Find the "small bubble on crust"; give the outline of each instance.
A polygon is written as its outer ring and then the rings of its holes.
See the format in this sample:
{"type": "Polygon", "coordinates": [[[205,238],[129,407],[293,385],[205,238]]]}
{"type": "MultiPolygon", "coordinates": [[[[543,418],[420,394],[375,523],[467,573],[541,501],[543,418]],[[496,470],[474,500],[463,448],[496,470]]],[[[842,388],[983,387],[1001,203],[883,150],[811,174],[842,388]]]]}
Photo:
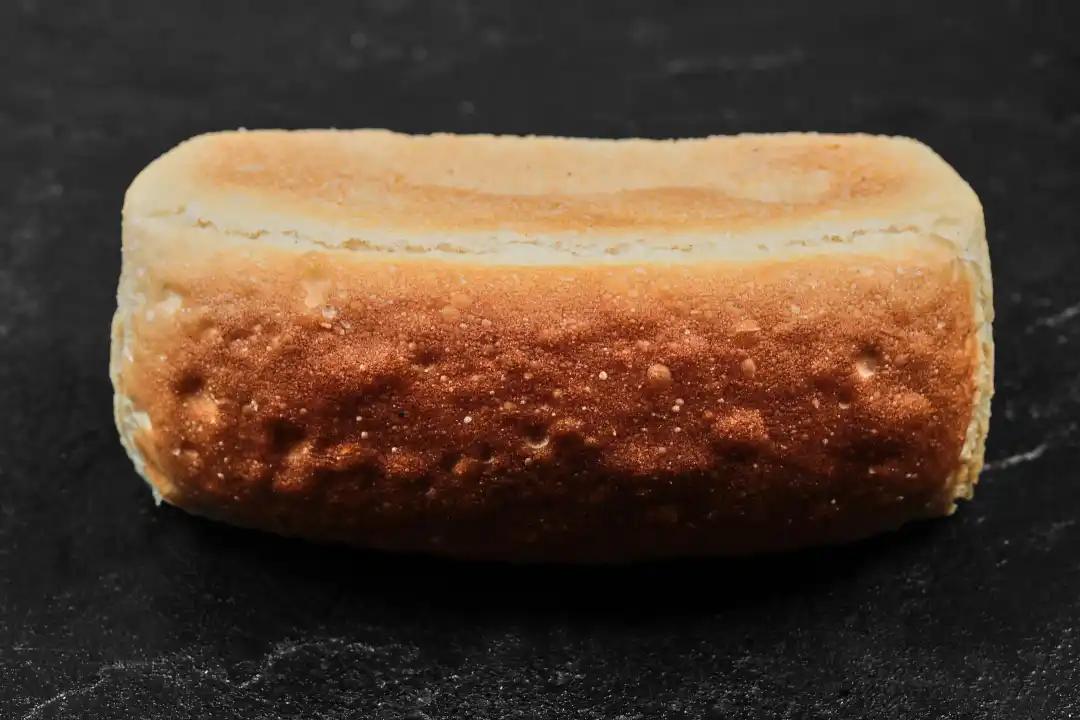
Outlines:
{"type": "Polygon", "coordinates": [[[525,443],[530,447],[534,449],[540,449],[546,447],[550,441],[549,433],[547,427],[543,425],[532,425],[525,430],[525,443]]]}
{"type": "Polygon", "coordinates": [[[756,322],[749,319],[739,320],[734,329],[734,341],[737,346],[744,348],[750,348],[756,345],[760,341],[761,335],[761,326],[756,322]]]}
{"type": "Polygon", "coordinates": [[[745,377],[752,378],[756,373],[756,364],[752,358],[747,358],[742,361],[740,368],[745,377]]]}
{"type": "Polygon", "coordinates": [[[855,364],[856,370],[859,376],[863,379],[868,379],[874,376],[877,372],[879,365],[878,359],[872,353],[864,353],[857,358],[855,364]]]}
{"type": "Polygon", "coordinates": [[[743,319],[736,323],[734,330],[736,334],[753,333],[758,333],[761,329],[760,325],[755,321],[751,319],[743,319]]]}
{"type": "Polygon", "coordinates": [[[304,303],[310,310],[324,304],[326,295],[330,284],[324,281],[304,281],[302,285],[304,292],[304,303]]]}
{"type": "Polygon", "coordinates": [[[672,373],[666,365],[660,364],[654,364],[648,368],[646,375],[647,381],[650,386],[655,389],[665,389],[671,386],[673,381],[672,373]]]}
{"type": "Polygon", "coordinates": [[[219,417],[219,409],[216,401],[211,397],[203,395],[199,396],[193,396],[188,403],[188,410],[191,417],[198,422],[209,425],[215,424],[219,417]]]}

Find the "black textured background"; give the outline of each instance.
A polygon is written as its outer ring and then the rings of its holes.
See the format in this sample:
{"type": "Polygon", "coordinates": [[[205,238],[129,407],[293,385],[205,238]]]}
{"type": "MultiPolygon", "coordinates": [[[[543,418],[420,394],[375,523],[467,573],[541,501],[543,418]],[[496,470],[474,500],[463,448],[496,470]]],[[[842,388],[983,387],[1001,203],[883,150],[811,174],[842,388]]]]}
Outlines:
{"type": "Polygon", "coordinates": [[[1080,1],[897,2],[500,0],[247,2],[3,0],[0,4],[0,717],[5,718],[1003,718],[1066,718],[1080,715],[1080,481],[1080,75],[1080,1]],[[933,145],[972,183],[986,205],[997,292],[998,387],[986,470],[976,500],[953,517],[849,548],[744,562],[663,565],[629,570],[529,570],[452,564],[322,549],[210,524],[154,505],[115,440],[106,371],[108,330],[119,264],[119,211],[125,186],[145,163],[189,135],[236,127],[385,126],[401,130],[668,136],[772,130],[870,131],[913,135],[933,145]]]}

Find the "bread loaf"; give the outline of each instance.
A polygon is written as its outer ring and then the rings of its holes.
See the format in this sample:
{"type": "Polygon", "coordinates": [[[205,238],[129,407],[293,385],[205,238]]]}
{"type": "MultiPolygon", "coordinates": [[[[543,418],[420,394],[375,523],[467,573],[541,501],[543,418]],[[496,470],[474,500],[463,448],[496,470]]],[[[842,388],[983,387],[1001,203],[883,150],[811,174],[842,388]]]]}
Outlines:
{"type": "Polygon", "coordinates": [[[158,498],[195,514],[291,536],[393,550],[512,561],[615,562],[669,556],[746,554],[846,541],[893,529],[908,521],[951,513],[956,499],[970,497],[983,461],[993,380],[991,275],[981,206],[974,192],[941,158],[919,142],[901,138],[802,134],[754,135],[671,141],[395,134],[367,131],[225,132],[191,139],[149,165],[129,188],[123,208],[123,265],[111,340],[116,419],[125,449],[158,498]]]}

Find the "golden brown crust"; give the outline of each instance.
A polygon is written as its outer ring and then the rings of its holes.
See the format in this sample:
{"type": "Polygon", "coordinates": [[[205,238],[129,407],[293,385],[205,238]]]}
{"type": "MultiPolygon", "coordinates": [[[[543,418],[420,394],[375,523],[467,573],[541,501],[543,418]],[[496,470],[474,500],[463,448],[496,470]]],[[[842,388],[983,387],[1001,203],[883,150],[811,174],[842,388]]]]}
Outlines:
{"type": "MultiPolygon", "coordinates": [[[[473,558],[588,561],[777,550],[858,538],[951,510],[955,496],[966,496],[981,464],[990,387],[989,279],[981,237],[959,246],[916,228],[883,242],[752,259],[622,263],[566,261],[532,265],[270,243],[232,236],[215,223],[186,223],[133,213],[125,217],[125,266],[113,345],[120,432],[142,472],[166,500],[192,512],[285,534],[398,550],[429,551],[473,558]]],[[[456,228],[473,221],[443,197],[427,195],[432,227],[456,228]]],[[[830,195],[847,219],[904,202],[883,189],[864,203],[830,195]]],[[[501,203],[488,222],[536,229],[536,206],[501,203]]],[[[205,182],[243,200],[243,191],[227,181],[244,145],[237,142],[205,182]]],[[[320,176],[295,171],[307,180],[275,197],[296,204],[317,196],[320,176]]],[[[626,227],[613,204],[596,215],[614,229],[626,227]]],[[[427,166],[390,143],[389,162],[427,166]]],[[[683,219],[693,214],[672,197],[651,195],[683,219]]],[[[409,222],[389,205],[385,224],[402,233],[409,222]]],[[[845,166],[873,166],[874,152],[848,157],[845,166]]],[[[821,157],[812,141],[792,157],[821,157]]],[[[981,228],[981,214],[953,221],[981,228]]],[[[570,228],[546,217],[544,231],[570,228]]],[[[904,187],[895,176],[879,188],[904,187]]]]}
{"type": "Polygon", "coordinates": [[[148,167],[128,194],[126,210],[136,216],[176,214],[232,231],[263,234],[285,222],[295,236],[299,225],[319,224],[365,248],[386,233],[419,251],[430,234],[436,247],[467,237],[474,248],[480,235],[577,236],[583,233],[665,242],[688,233],[757,233],[812,228],[839,218],[854,224],[886,217],[907,224],[924,219],[907,217],[913,208],[930,217],[957,211],[968,216],[977,203],[969,188],[929,148],[908,139],[850,135],[750,135],[670,141],[432,135],[419,137],[369,129],[365,131],[268,131],[210,134],[190,140],[148,167]]]}

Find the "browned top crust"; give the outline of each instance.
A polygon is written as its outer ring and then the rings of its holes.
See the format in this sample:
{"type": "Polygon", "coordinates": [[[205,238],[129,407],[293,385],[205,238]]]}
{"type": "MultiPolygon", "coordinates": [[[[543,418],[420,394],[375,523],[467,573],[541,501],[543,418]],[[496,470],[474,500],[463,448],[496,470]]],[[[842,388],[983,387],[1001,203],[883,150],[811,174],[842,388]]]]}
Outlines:
{"type": "Polygon", "coordinates": [[[357,131],[268,131],[210,134],[188,141],[150,166],[132,187],[127,210],[133,216],[176,211],[199,214],[204,220],[231,225],[241,214],[271,224],[283,215],[333,226],[339,230],[387,230],[395,233],[452,235],[500,232],[528,234],[648,233],[651,238],[686,234],[782,231],[841,218],[854,222],[919,213],[965,215],[978,205],[973,193],[939,157],[923,145],[908,139],[853,135],[749,135],[682,140],[598,140],[445,135],[413,136],[378,130],[357,131]]]}

